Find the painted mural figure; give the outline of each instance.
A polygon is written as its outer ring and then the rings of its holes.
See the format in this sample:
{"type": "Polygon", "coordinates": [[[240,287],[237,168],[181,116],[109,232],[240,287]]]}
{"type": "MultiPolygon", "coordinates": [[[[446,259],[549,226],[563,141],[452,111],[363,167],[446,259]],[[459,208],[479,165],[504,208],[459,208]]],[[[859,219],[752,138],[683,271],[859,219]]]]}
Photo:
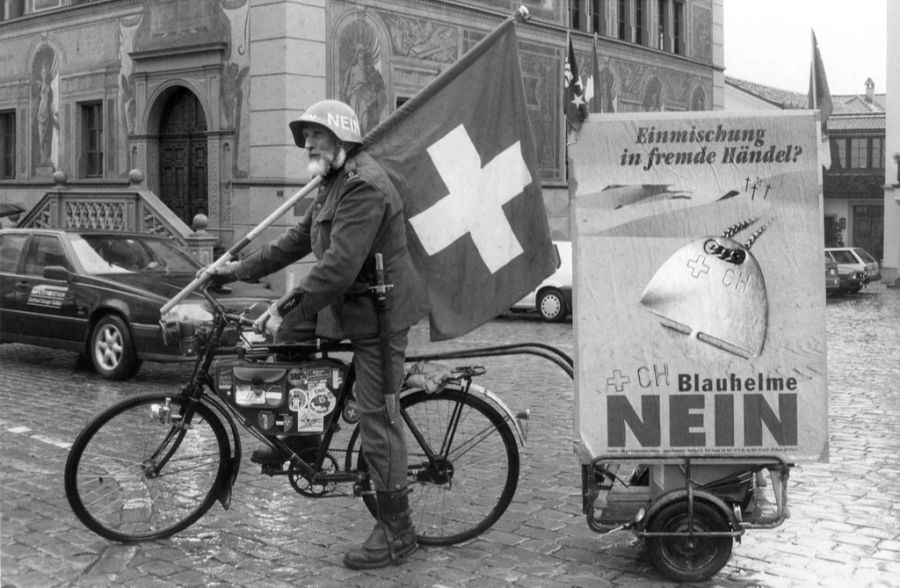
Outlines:
{"type": "Polygon", "coordinates": [[[361,128],[364,133],[370,130],[380,122],[380,116],[385,94],[385,84],[380,73],[374,66],[368,51],[359,46],[355,53],[355,60],[345,74],[342,90],[347,102],[358,115],[361,128]]]}
{"type": "Polygon", "coordinates": [[[57,124],[56,115],[54,108],[54,95],[51,83],[52,79],[49,61],[45,60],[41,65],[40,76],[35,82],[36,93],[38,100],[35,115],[39,143],[40,157],[40,164],[51,162],[53,131],[57,124]]]}
{"type": "Polygon", "coordinates": [[[617,112],[617,84],[614,75],[609,68],[605,68],[599,73],[600,87],[600,112],[607,113],[617,112]]]}
{"type": "Polygon", "coordinates": [[[662,85],[659,79],[653,76],[647,85],[643,105],[645,111],[662,111],[662,85]]]}
{"type": "MultiPolygon", "coordinates": [[[[234,138],[235,152],[239,151],[241,138],[241,121],[243,100],[243,81],[249,71],[249,66],[240,67],[237,63],[232,62],[227,66],[223,80],[223,110],[227,122],[235,132],[234,138]]],[[[237,177],[242,178],[247,176],[247,171],[241,170],[236,159],[233,168],[233,174],[237,177]]]]}

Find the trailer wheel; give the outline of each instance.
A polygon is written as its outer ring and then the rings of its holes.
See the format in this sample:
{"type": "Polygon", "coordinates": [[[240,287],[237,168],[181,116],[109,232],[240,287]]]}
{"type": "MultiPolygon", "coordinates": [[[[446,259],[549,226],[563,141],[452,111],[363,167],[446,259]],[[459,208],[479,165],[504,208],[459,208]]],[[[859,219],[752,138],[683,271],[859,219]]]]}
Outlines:
{"type": "MultiPolygon", "coordinates": [[[[654,566],[664,575],[677,581],[694,582],[704,581],[717,574],[730,558],[733,544],[733,537],[703,537],[703,532],[730,532],[731,528],[725,514],[715,507],[700,501],[695,501],[693,507],[693,531],[698,534],[694,536],[646,537],[646,543],[649,555],[654,566]]],[[[676,502],[662,509],[648,524],[646,532],[683,533],[690,531],[688,505],[687,500],[676,502]]]]}

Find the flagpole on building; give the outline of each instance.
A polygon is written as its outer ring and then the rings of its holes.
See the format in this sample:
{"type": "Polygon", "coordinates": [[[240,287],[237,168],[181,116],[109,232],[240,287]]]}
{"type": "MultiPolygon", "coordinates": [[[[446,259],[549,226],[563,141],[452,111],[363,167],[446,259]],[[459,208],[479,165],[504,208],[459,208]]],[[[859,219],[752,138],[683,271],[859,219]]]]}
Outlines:
{"type": "Polygon", "coordinates": [[[596,106],[601,103],[602,99],[599,92],[599,68],[597,52],[598,35],[596,31],[594,31],[592,42],[592,67],[591,71],[592,87],[592,96],[591,101],[588,102],[588,108],[589,114],[592,110],[592,102],[594,107],[594,112],[602,112],[602,106],[598,108],[596,106]]]}
{"type": "Polygon", "coordinates": [[[569,69],[571,65],[569,61],[570,55],[571,41],[570,32],[567,28],[566,35],[566,41],[563,56],[563,62],[562,67],[564,83],[563,90],[563,108],[562,115],[565,139],[564,142],[565,148],[566,176],[568,177],[569,158],[568,157],[568,147],[571,128],[568,118],[568,106],[567,101],[569,97],[569,92],[567,86],[568,81],[566,76],[569,74],[569,69]]]}
{"type": "Polygon", "coordinates": [[[811,29],[812,58],[811,63],[808,108],[818,111],[820,132],[819,160],[827,170],[831,165],[830,143],[827,135],[827,120],[833,109],[830,93],[814,30],[811,29]],[[822,91],[822,96],[818,95],[822,91]]]}
{"type": "Polygon", "coordinates": [[[811,48],[812,62],[810,70],[812,93],[812,106],[814,110],[818,109],[818,99],[817,92],[818,94],[815,68],[815,62],[816,42],[814,30],[811,28],[811,48]]]}

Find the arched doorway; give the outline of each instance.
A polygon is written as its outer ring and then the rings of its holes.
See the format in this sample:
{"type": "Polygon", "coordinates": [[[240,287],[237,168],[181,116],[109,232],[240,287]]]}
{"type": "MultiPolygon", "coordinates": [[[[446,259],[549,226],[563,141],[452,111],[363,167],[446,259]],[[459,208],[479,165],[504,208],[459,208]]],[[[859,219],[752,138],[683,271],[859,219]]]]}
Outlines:
{"type": "Polygon", "coordinates": [[[208,214],[207,159],[207,128],[203,109],[197,97],[187,89],[181,87],[170,95],[161,112],[159,132],[159,172],[160,198],[177,216],[190,226],[195,215],[199,213],[208,214]]]}

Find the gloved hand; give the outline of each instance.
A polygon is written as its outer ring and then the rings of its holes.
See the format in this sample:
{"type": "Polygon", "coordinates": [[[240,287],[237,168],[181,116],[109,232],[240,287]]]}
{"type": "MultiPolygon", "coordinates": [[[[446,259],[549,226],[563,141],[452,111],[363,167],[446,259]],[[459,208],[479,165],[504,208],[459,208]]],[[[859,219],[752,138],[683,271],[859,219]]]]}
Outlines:
{"type": "Polygon", "coordinates": [[[267,310],[258,318],[254,321],[253,326],[255,332],[265,334],[273,341],[278,330],[283,323],[283,319],[278,310],[278,303],[276,302],[271,304],[267,310]]]}
{"type": "Polygon", "coordinates": [[[212,273],[208,282],[208,287],[215,288],[228,283],[236,281],[238,279],[235,273],[238,262],[228,262],[225,264],[215,268],[207,266],[199,270],[196,275],[197,278],[202,277],[208,270],[212,273]]]}

